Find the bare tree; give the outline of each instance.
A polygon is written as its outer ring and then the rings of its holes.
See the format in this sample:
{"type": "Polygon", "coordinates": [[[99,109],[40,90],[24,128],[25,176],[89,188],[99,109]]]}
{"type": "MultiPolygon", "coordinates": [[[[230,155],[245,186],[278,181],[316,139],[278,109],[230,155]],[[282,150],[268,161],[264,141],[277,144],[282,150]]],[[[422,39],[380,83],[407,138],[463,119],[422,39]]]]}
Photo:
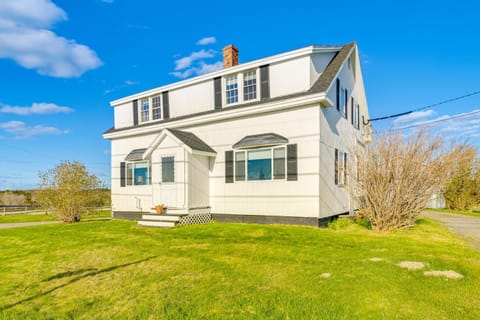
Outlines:
{"type": "Polygon", "coordinates": [[[40,180],[39,189],[36,193],[36,199],[40,205],[46,209],[52,209],[55,215],[64,222],[71,223],[79,221],[86,207],[97,194],[97,190],[101,187],[98,179],[94,174],[90,174],[85,166],[77,161],[71,162],[62,162],[62,163],[47,171],[39,173],[40,180]]]}
{"type": "Polygon", "coordinates": [[[417,216],[426,206],[430,198],[444,186],[449,177],[449,173],[455,160],[458,150],[445,151],[444,141],[440,137],[431,135],[426,131],[417,131],[405,137],[399,133],[387,132],[376,137],[375,141],[364,148],[360,146],[353,151],[357,164],[356,168],[351,168],[349,173],[352,183],[350,189],[360,208],[359,213],[368,219],[374,229],[381,231],[388,231],[394,229],[408,227],[414,225],[417,216]]]}

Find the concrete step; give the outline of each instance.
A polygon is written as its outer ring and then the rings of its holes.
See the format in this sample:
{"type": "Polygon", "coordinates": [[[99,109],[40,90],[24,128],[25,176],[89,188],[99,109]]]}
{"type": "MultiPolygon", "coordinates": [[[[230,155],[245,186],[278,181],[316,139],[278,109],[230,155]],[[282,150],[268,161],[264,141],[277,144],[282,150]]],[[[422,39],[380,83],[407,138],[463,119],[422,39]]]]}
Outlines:
{"type": "Polygon", "coordinates": [[[150,227],[167,228],[171,228],[175,227],[176,223],[174,222],[156,221],[152,221],[140,220],[139,222],[138,220],[138,225],[146,226],[150,227]]]}
{"type": "Polygon", "coordinates": [[[180,216],[162,215],[154,214],[156,215],[150,214],[144,214],[143,216],[142,214],[142,219],[145,220],[165,221],[178,221],[180,220],[180,216]]]}

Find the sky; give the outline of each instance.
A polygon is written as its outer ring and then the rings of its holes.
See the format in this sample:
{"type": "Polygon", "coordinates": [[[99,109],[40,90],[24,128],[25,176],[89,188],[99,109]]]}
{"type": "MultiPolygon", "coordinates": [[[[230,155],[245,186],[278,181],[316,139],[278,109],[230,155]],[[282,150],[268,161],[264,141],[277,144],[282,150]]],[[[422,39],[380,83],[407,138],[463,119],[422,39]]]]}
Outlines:
{"type": "MultiPolygon", "coordinates": [[[[36,188],[38,181],[38,172],[48,170],[63,161],[79,161],[108,185],[110,177],[110,143],[102,138],[102,133],[113,126],[113,111],[108,102],[125,96],[212,71],[221,67],[221,50],[225,45],[233,44],[239,48],[240,63],[311,45],[337,45],[354,41],[358,44],[371,119],[423,107],[480,90],[480,25],[478,21],[479,1],[347,1],[246,1],[239,2],[213,1],[100,0],[0,0],[0,190],[36,188]]],[[[412,127],[429,122],[446,137],[467,139],[477,147],[480,135],[480,98],[479,94],[457,101],[425,109],[399,118],[374,123],[375,132],[412,127]]]]}

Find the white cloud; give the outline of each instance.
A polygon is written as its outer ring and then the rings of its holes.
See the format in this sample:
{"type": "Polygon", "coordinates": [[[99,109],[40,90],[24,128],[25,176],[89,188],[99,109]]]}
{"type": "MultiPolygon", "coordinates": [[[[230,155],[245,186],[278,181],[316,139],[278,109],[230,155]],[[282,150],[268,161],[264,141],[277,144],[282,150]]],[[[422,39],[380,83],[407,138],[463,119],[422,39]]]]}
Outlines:
{"type": "Polygon", "coordinates": [[[426,118],[434,115],[437,113],[433,110],[424,110],[426,111],[421,111],[413,112],[409,114],[402,116],[394,120],[394,124],[398,124],[402,123],[411,122],[426,118]]]}
{"type": "Polygon", "coordinates": [[[24,122],[20,121],[8,121],[10,122],[0,123],[0,128],[6,132],[11,134],[17,139],[26,139],[34,136],[41,135],[54,135],[67,134],[68,131],[59,129],[55,127],[50,126],[36,125],[31,127],[27,126],[24,122]]]}
{"type": "Polygon", "coordinates": [[[217,53],[213,50],[206,50],[202,49],[202,50],[194,52],[192,52],[189,56],[181,58],[177,60],[175,60],[175,71],[181,70],[190,67],[194,61],[207,58],[213,58],[216,54],[217,53]]]}
{"type": "Polygon", "coordinates": [[[192,75],[200,75],[219,70],[223,68],[223,62],[219,61],[211,64],[203,63],[205,62],[200,62],[198,67],[193,67],[188,69],[184,71],[179,71],[171,72],[170,74],[178,78],[182,78],[183,79],[188,77],[192,75]]]}
{"type": "Polygon", "coordinates": [[[212,37],[205,37],[197,41],[196,45],[204,45],[213,44],[217,41],[215,37],[211,36],[212,37]]]}
{"type": "Polygon", "coordinates": [[[74,112],[72,111],[74,110],[68,107],[61,106],[51,103],[33,103],[31,107],[12,106],[6,105],[1,107],[0,110],[1,113],[9,113],[19,115],[30,115],[37,114],[41,115],[45,114],[66,113],[74,112]]]}
{"type": "Polygon", "coordinates": [[[67,15],[64,11],[49,0],[1,0],[0,5],[0,58],[12,59],[20,65],[28,69],[35,69],[39,74],[62,78],[78,77],[87,71],[99,67],[102,63],[94,51],[87,46],[76,43],[76,41],[59,36],[48,29],[56,22],[67,20],[67,15]]]}

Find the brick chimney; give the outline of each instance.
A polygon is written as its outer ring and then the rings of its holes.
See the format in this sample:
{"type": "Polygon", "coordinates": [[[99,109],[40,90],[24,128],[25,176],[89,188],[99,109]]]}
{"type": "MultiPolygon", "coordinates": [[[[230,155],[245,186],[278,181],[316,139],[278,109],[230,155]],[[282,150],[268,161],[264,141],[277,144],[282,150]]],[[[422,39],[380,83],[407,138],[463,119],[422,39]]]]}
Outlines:
{"type": "Polygon", "coordinates": [[[228,45],[223,48],[223,64],[224,68],[232,67],[233,66],[238,65],[238,48],[237,48],[233,45],[228,45]]]}

